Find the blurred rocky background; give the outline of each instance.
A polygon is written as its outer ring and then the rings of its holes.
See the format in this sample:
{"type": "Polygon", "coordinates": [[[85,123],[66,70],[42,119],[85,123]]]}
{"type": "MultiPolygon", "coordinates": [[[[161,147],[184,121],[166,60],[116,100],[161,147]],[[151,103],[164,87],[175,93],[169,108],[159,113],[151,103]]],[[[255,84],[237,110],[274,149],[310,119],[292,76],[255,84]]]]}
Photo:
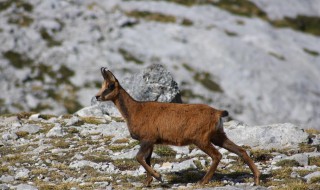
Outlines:
{"type": "Polygon", "coordinates": [[[102,79],[99,72],[100,66],[108,67],[121,81],[125,81],[140,71],[153,64],[161,64],[170,73],[180,92],[182,101],[186,103],[203,103],[229,111],[232,118],[254,125],[288,122],[294,123],[306,128],[319,128],[320,116],[320,2],[316,0],[252,0],[248,1],[242,0],[159,0],[155,1],[111,0],[100,1],[92,0],[0,0],[0,99],[0,114],[28,111],[55,114],[73,113],[91,104],[91,99],[100,87],[102,79]]]}

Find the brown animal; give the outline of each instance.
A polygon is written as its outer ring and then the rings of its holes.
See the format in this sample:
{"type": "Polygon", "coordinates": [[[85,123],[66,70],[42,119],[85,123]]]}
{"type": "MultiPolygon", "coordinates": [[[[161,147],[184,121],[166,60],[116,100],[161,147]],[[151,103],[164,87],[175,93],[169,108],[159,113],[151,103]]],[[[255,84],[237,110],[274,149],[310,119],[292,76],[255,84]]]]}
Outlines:
{"type": "Polygon", "coordinates": [[[154,144],[164,144],[180,146],[194,144],[212,158],[212,163],[207,173],[200,182],[200,184],[207,184],[212,177],[222,156],[216,148],[212,144],[222,147],[240,156],[249,166],[253,173],[255,186],[259,184],[260,173],[254,163],[243,148],[238,146],[228,139],[223,129],[222,117],[228,116],[228,112],[217,110],[206,105],[198,104],[181,104],[153,102],[140,102],[133,99],[121,86],[116,78],[110,71],[103,67],[101,71],[104,81],[100,90],[96,97],[97,101],[112,101],[121,113],[125,120],[132,138],[140,141],[140,149],[136,157],[137,161],[145,168],[147,175],[145,185],[149,186],[154,177],[158,180],[162,181],[161,175],[151,168],[150,162],[154,144]]]}

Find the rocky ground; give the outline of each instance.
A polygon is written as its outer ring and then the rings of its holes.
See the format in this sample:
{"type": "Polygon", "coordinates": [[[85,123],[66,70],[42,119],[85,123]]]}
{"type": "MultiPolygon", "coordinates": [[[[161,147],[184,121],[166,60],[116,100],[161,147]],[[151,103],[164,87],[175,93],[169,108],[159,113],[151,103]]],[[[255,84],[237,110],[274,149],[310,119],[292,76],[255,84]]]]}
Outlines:
{"type": "MultiPolygon", "coordinates": [[[[19,114],[0,115],[0,189],[74,189],[145,189],[142,183],[145,177],[145,171],[137,162],[134,157],[139,147],[138,142],[130,138],[126,125],[121,117],[111,117],[106,115],[101,117],[78,116],[78,114],[57,116],[24,112],[19,114]]],[[[225,132],[238,144],[244,146],[257,165],[262,174],[260,186],[254,188],[252,175],[248,167],[234,154],[223,149],[219,149],[223,157],[216,173],[208,185],[202,186],[195,184],[204,174],[211,161],[205,154],[193,146],[180,147],[157,145],[154,151],[152,164],[155,169],[163,174],[164,181],[163,185],[155,180],[152,184],[151,189],[224,189],[228,190],[249,189],[320,189],[320,132],[316,130],[309,130],[305,131],[291,124],[281,124],[257,127],[245,125],[235,121],[225,122],[225,132]]]]}

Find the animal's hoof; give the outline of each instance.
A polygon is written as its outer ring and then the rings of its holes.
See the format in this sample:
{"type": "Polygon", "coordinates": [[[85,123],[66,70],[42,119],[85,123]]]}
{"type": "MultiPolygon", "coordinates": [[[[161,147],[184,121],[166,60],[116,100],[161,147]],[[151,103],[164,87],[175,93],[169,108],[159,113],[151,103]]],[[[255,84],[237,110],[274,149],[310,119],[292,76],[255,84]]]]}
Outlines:
{"type": "Polygon", "coordinates": [[[154,177],[159,181],[162,183],[163,183],[163,180],[160,174],[156,173],[156,175],[154,177]]]}
{"type": "Polygon", "coordinates": [[[204,185],[208,183],[208,181],[206,180],[202,180],[204,179],[201,180],[196,184],[200,185],[204,185]]]}
{"type": "Polygon", "coordinates": [[[147,177],[144,183],[144,184],[146,187],[150,187],[151,185],[152,180],[153,182],[153,177],[151,176],[149,177],[147,177]]]}

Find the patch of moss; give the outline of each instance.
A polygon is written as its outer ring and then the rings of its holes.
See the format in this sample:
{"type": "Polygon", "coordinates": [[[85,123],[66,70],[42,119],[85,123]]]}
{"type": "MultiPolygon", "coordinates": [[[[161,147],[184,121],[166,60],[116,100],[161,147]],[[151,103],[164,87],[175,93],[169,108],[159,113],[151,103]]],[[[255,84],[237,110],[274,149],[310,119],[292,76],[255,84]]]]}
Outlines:
{"type": "Polygon", "coordinates": [[[246,0],[228,0],[214,1],[210,1],[208,0],[207,2],[213,5],[232,13],[240,16],[252,17],[256,16],[255,17],[265,18],[266,17],[266,13],[262,10],[257,7],[253,2],[246,0]]]}
{"type": "Polygon", "coordinates": [[[34,64],[34,61],[26,56],[18,52],[11,50],[7,51],[2,53],[5,59],[6,58],[9,62],[10,60],[11,65],[15,67],[16,68],[21,69],[25,67],[29,67],[34,64]]]}
{"type": "Polygon", "coordinates": [[[186,63],[182,63],[182,65],[187,71],[191,72],[195,72],[195,69],[188,64],[186,63]]]}
{"type": "Polygon", "coordinates": [[[277,161],[276,166],[289,167],[296,167],[301,165],[295,160],[282,160],[278,162],[277,161]]]}
{"type": "Polygon", "coordinates": [[[114,152],[119,152],[124,149],[127,149],[127,146],[125,145],[112,145],[108,147],[110,151],[111,150],[114,152]]]}
{"type": "Polygon", "coordinates": [[[59,74],[57,80],[58,83],[64,83],[71,84],[70,80],[69,79],[76,74],[75,73],[75,72],[67,67],[66,65],[61,65],[58,71],[56,72],[59,74]]]}
{"type": "Polygon", "coordinates": [[[271,20],[270,22],[273,26],[278,27],[289,27],[296,30],[303,32],[308,33],[319,36],[320,34],[320,17],[298,15],[297,17],[293,18],[285,17],[284,19],[280,20],[271,20]]]}
{"type": "Polygon", "coordinates": [[[40,29],[40,34],[43,39],[44,40],[48,43],[47,44],[48,47],[59,46],[63,43],[60,41],[55,40],[48,32],[47,29],[43,28],[40,29]]]}
{"type": "Polygon", "coordinates": [[[259,161],[257,162],[263,161],[267,161],[271,159],[272,157],[273,159],[273,155],[271,154],[272,150],[251,150],[251,157],[252,157],[254,161],[259,161]]]}
{"type": "Polygon", "coordinates": [[[161,156],[171,157],[175,157],[176,153],[177,152],[173,150],[170,146],[164,145],[156,145],[155,148],[154,152],[158,155],[161,156]]]}
{"type": "Polygon", "coordinates": [[[223,93],[223,91],[219,84],[212,80],[211,78],[212,78],[210,73],[206,72],[198,72],[193,76],[195,77],[193,77],[195,81],[199,82],[201,84],[209,90],[215,92],[223,93]]]}
{"type": "Polygon", "coordinates": [[[105,145],[109,145],[112,141],[113,136],[104,136],[103,139],[105,145]]]}
{"type": "Polygon", "coordinates": [[[315,165],[319,167],[320,167],[320,157],[310,157],[309,160],[309,165],[315,165]]]}
{"type": "Polygon", "coordinates": [[[319,52],[305,48],[303,48],[304,52],[305,52],[312,56],[319,56],[319,52]]]}
{"type": "Polygon", "coordinates": [[[63,104],[66,109],[68,113],[73,113],[79,110],[83,107],[80,103],[81,102],[79,102],[75,99],[68,98],[64,98],[63,103],[63,104]]]}
{"type": "Polygon", "coordinates": [[[312,177],[310,181],[312,183],[319,183],[320,181],[320,176],[316,176],[318,177],[312,177]]]}
{"type": "Polygon", "coordinates": [[[117,159],[112,162],[118,169],[122,171],[131,170],[135,170],[139,168],[140,166],[139,162],[135,159],[117,159]]]}
{"type": "Polygon", "coordinates": [[[200,0],[165,0],[163,1],[171,2],[182,5],[187,6],[192,6],[200,4],[204,2],[203,0],[199,1],[200,0]]]}
{"type": "Polygon", "coordinates": [[[183,89],[179,91],[181,92],[180,93],[183,100],[183,102],[189,102],[190,99],[193,98],[191,99],[197,98],[204,101],[211,102],[213,101],[211,99],[207,99],[203,96],[199,94],[194,93],[191,89],[183,89]]]}
{"type": "Polygon", "coordinates": [[[126,12],[126,14],[127,16],[132,17],[139,19],[144,19],[149,21],[153,21],[165,23],[174,23],[176,22],[176,18],[174,16],[170,15],[166,15],[161,13],[157,13],[146,11],[141,11],[133,10],[135,11],[126,12]]]}
{"type": "Polygon", "coordinates": [[[181,25],[186,26],[192,26],[193,24],[193,22],[189,19],[184,18],[181,23],[181,25]]]}
{"type": "Polygon", "coordinates": [[[8,173],[9,171],[9,170],[8,166],[3,165],[0,163],[1,164],[0,169],[0,173],[5,174],[3,173],[8,173]]]}
{"type": "Polygon", "coordinates": [[[36,105],[37,106],[30,109],[30,110],[34,112],[40,112],[44,110],[48,110],[46,109],[51,110],[52,108],[52,106],[48,104],[44,103],[40,103],[36,105]]]}
{"type": "Polygon", "coordinates": [[[5,1],[1,1],[0,4],[0,12],[4,10],[5,10],[10,7],[14,4],[15,4],[16,8],[21,8],[28,12],[32,12],[33,10],[33,5],[29,3],[22,0],[7,0],[5,1]]]}
{"type": "Polygon", "coordinates": [[[17,117],[20,119],[27,119],[32,115],[36,113],[37,112],[21,112],[17,114],[17,117]]]}
{"type": "MultiPolygon", "coordinates": [[[[276,183],[276,186],[278,186],[272,189],[276,190],[305,190],[310,189],[308,184],[301,180],[286,180],[285,182],[283,181],[278,181],[278,183],[276,183]]],[[[311,189],[313,189],[312,187],[311,189]]]]}
{"type": "Polygon", "coordinates": [[[19,131],[15,133],[18,137],[19,138],[24,138],[29,135],[29,132],[25,131],[19,131]]]}
{"type": "Polygon", "coordinates": [[[66,129],[67,132],[71,134],[74,134],[79,133],[79,130],[73,127],[70,127],[66,129]]]}
{"type": "Polygon", "coordinates": [[[95,117],[81,117],[81,120],[85,123],[97,125],[105,123],[100,119],[95,117]]]}
{"type": "Polygon", "coordinates": [[[56,115],[48,114],[40,114],[39,117],[40,118],[47,120],[49,120],[49,119],[57,117],[56,115]]]}
{"type": "Polygon", "coordinates": [[[53,143],[54,146],[60,148],[65,149],[70,147],[70,144],[62,139],[60,140],[58,140],[53,143]]]}
{"type": "Polygon", "coordinates": [[[300,143],[299,146],[300,151],[303,152],[314,152],[315,150],[318,151],[320,150],[320,145],[313,145],[305,143],[300,143]]]}
{"type": "Polygon", "coordinates": [[[129,52],[126,50],[122,48],[121,48],[118,50],[119,52],[125,60],[125,61],[129,62],[133,62],[139,65],[145,64],[144,63],[144,62],[137,58],[129,52]]]}
{"type": "Polygon", "coordinates": [[[229,36],[234,37],[238,35],[236,32],[233,32],[228,30],[224,30],[225,33],[229,36]]]}
{"type": "Polygon", "coordinates": [[[98,153],[93,153],[89,155],[86,154],[84,157],[85,160],[88,160],[93,162],[98,163],[112,162],[112,160],[109,156],[104,154],[100,152],[98,153]]]}
{"type": "Polygon", "coordinates": [[[128,143],[129,141],[129,139],[127,138],[121,138],[123,139],[118,139],[114,141],[114,143],[119,144],[128,143]]]}
{"type": "Polygon", "coordinates": [[[270,55],[278,59],[279,60],[284,61],[285,59],[285,57],[274,52],[269,52],[269,56],[270,55]]]}
{"type": "Polygon", "coordinates": [[[23,27],[28,27],[33,23],[34,19],[27,15],[23,14],[21,14],[12,16],[8,19],[8,23],[17,25],[23,27]]]}
{"type": "Polygon", "coordinates": [[[271,174],[274,179],[286,179],[290,178],[290,174],[292,173],[292,168],[290,167],[285,167],[275,170],[273,170],[272,169],[271,174]]]}

